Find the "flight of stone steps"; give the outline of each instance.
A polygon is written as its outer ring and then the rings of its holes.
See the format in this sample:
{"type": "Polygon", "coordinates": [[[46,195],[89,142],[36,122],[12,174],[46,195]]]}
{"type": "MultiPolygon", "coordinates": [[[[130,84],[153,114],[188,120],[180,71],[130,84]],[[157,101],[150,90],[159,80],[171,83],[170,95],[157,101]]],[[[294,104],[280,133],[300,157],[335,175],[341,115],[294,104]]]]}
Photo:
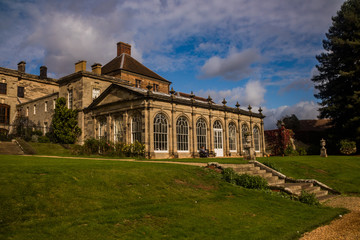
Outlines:
{"type": "Polygon", "coordinates": [[[11,141],[13,142],[0,142],[0,155],[20,155],[24,154],[23,150],[20,147],[15,141],[11,141]]]}
{"type": "Polygon", "coordinates": [[[233,168],[236,173],[241,174],[246,174],[260,176],[267,180],[270,188],[274,190],[280,190],[300,197],[302,191],[305,191],[309,193],[314,193],[317,198],[320,202],[328,199],[334,196],[329,194],[329,191],[334,194],[339,194],[334,190],[333,190],[327,186],[315,180],[295,180],[288,178],[284,175],[258,162],[254,161],[254,163],[242,164],[221,164],[221,167],[226,168],[233,168]]]}

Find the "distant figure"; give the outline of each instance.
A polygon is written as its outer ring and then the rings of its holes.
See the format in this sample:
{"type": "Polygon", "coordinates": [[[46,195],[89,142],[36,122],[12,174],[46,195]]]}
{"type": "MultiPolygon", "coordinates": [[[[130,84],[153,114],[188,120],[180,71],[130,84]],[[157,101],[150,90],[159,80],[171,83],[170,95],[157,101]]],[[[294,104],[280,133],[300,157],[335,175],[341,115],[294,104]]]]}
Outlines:
{"type": "Polygon", "coordinates": [[[200,157],[205,158],[209,156],[209,154],[208,150],[205,149],[205,146],[202,146],[199,151],[199,153],[200,157]]]}

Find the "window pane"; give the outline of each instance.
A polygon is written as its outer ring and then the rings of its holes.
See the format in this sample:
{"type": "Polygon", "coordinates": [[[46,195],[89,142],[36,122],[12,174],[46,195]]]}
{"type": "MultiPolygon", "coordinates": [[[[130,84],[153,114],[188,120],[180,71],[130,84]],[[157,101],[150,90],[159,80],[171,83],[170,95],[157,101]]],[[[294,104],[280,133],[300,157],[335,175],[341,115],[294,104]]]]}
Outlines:
{"type": "Polygon", "coordinates": [[[177,147],[178,151],[187,151],[189,150],[188,145],[188,123],[185,117],[180,117],[177,121],[176,127],[177,141],[177,147]]]}
{"type": "Polygon", "coordinates": [[[167,122],[166,117],[162,114],[157,114],[154,119],[154,150],[157,151],[165,151],[169,150],[167,148],[168,143],[167,140],[167,122]]]}

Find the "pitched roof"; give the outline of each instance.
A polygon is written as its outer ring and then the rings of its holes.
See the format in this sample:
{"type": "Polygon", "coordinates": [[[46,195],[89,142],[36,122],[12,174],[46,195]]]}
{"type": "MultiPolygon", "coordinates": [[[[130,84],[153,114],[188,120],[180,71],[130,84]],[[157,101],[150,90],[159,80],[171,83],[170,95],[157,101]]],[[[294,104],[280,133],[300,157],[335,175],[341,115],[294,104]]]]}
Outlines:
{"type": "Polygon", "coordinates": [[[298,130],[296,131],[324,131],[324,130],[332,127],[331,123],[331,119],[316,119],[312,120],[299,120],[300,126],[298,130]]]}
{"type": "Polygon", "coordinates": [[[122,54],[116,57],[108,63],[103,66],[102,69],[102,74],[109,74],[116,71],[120,70],[124,70],[153,78],[170,83],[170,82],[146,67],[135,59],[129,55],[125,53],[122,53],[122,54]]]}

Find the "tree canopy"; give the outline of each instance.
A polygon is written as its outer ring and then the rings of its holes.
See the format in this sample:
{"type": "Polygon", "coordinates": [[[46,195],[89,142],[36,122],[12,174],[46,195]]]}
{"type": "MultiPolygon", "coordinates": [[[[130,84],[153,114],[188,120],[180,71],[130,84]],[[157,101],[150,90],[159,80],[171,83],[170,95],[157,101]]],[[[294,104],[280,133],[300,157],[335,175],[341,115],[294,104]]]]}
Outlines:
{"type": "Polygon", "coordinates": [[[66,144],[70,143],[74,143],[79,135],[81,134],[81,130],[78,125],[77,114],[77,110],[68,109],[66,106],[66,102],[65,98],[59,98],[56,100],[55,111],[52,121],[51,128],[51,137],[53,141],[66,144]]]}
{"type": "Polygon", "coordinates": [[[335,129],[341,136],[341,138],[347,138],[355,140],[360,143],[360,0],[346,0],[341,8],[332,19],[332,24],[326,34],[326,39],[323,40],[323,47],[325,51],[316,57],[319,63],[316,67],[319,73],[311,79],[315,83],[315,87],[318,91],[315,95],[316,98],[321,99],[320,107],[319,109],[321,118],[331,118],[335,129]]]}

